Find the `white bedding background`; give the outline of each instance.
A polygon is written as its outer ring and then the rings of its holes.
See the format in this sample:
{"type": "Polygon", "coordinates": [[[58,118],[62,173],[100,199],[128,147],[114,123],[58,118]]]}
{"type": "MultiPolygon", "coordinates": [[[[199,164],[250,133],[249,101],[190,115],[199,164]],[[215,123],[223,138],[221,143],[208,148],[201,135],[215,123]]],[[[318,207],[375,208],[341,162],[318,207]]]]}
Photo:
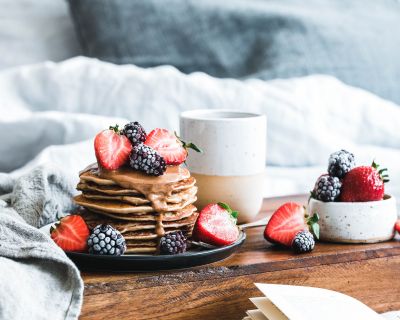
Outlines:
{"type": "Polygon", "coordinates": [[[362,90],[350,87],[331,77],[318,75],[295,79],[275,81],[218,79],[199,73],[184,75],[174,68],[167,66],[145,69],[130,65],[118,66],[93,59],[78,57],[59,63],[45,63],[8,69],[0,71],[0,172],[11,172],[15,177],[39,164],[51,162],[61,166],[78,180],[78,171],[94,161],[93,138],[97,132],[116,123],[123,124],[130,120],[140,121],[148,131],[159,126],[177,130],[181,111],[197,108],[221,108],[266,113],[268,118],[267,166],[265,196],[272,196],[305,193],[311,189],[317,177],[326,170],[327,158],[331,152],[344,148],[355,153],[358,164],[370,164],[373,158],[388,169],[392,180],[387,186],[388,192],[400,197],[400,107],[362,90]]]}

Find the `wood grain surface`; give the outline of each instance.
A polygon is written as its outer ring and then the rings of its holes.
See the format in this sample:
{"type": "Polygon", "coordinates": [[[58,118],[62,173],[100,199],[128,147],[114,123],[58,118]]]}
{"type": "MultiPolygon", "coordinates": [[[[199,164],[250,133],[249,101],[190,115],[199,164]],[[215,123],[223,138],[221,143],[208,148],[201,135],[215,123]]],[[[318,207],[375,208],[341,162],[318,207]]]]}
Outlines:
{"type": "MultiPolygon", "coordinates": [[[[248,238],[240,250],[229,258],[214,264],[183,270],[145,273],[111,274],[98,274],[86,273],[82,274],[85,284],[85,296],[81,319],[225,319],[233,320],[243,318],[246,309],[253,308],[248,298],[260,295],[253,282],[261,282],[313,286],[336,290],[350,295],[360,300],[379,312],[400,310],[400,241],[395,240],[378,244],[352,245],[318,243],[315,250],[310,254],[296,255],[289,250],[272,246],[263,239],[262,227],[247,230],[248,238]]],[[[281,204],[289,200],[301,203],[306,201],[306,195],[265,200],[259,218],[267,216],[281,204]]]]}

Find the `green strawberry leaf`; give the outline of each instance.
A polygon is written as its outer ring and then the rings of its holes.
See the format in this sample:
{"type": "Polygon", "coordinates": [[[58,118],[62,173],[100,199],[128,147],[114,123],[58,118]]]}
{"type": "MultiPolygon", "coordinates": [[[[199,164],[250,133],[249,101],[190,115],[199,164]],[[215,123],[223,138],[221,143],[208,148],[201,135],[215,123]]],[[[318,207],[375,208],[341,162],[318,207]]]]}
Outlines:
{"type": "Polygon", "coordinates": [[[310,192],[310,193],[307,203],[309,203],[311,198],[316,199],[316,195],[314,190],[313,190],[311,191],[310,192]]]}
{"type": "Polygon", "coordinates": [[[386,183],[390,181],[389,176],[387,172],[388,170],[387,168],[379,169],[380,166],[373,160],[373,161],[371,166],[378,171],[378,173],[381,179],[384,183],[386,183]]]}
{"type": "Polygon", "coordinates": [[[187,143],[189,144],[184,143],[184,148],[188,149],[189,148],[195,150],[197,152],[202,153],[203,151],[198,147],[194,144],[192,143],[187,143]]]}
{"type": "Polygon", "coordinates": [[[315,239],[319,239],[319,232],[320,230],[318,222],[319,220],[319,215],[316,213],[315,213],[311,216],[306,216],[306,222],[314,236],[317,238],[315,239]]]}
{"type": "Polygon", "coordinates": [[[313,235],[317,238],[315,239],[319,239],[320,233],[320,229],[319,224],[315,223],[314,225],[313,223],[311,227],[313,235]]]}
{"type": "Polygon", "coordinates": [[[235,225],[239,214],[239,212],[237,211],[233,211],[228,204],[222,202],[218,202],[218,204],[219,206],[227,211],[235,222],[235,225]]]}
{"type": "Polygon", "coordinates": [[[109,126],[109,130],[113,130],[114,132],[119,134],[120,133],[119,126],[117,123],[115,126],[109,126]]]}
{"type": "Polygon", "coordinates": [[[239,214],[239,212],[237,211],[233,211],[231,214],[233,218],[237,219],[239,214]]]}
{"type": "Polygon", "coordinates": [[[191,142],[187,143],[180,138],[175,131],[174,133],[176,137],[182,144],[183,148],[188,149],[192,149],[196,151],[197,152],[202,153],[203,151],[193,143],[191,142]]]}
{"type": "Polygon", "coordinates": [[[218,205],[229,212],[230,214],[232,211],[230,207],[228,207],[230,206],[222,202],[218,202],[218,205]]]}

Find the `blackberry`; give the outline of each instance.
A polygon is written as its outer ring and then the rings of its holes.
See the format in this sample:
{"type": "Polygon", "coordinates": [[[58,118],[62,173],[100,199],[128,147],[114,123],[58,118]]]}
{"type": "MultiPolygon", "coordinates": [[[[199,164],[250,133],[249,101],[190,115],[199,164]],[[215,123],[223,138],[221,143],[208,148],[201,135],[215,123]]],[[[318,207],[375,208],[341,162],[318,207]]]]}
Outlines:
{"type": "Polygon", "coordinates": [[[318,200],[325,202],[332,202],[338,199],[341,189],[342,184],[339,178],[327,175],[323,175],[318,178],[311,196],[318,200]]]}
{"type": "Polygon", "coordinates": [[[314,237],[309,231],[305,230],[297,233],[292,243],[292,249],[297,253],[303,253],[312,251],[314,249],[315,243],[314,237]]]}
{"type": "Polygon", "coordinates": [[[142,171],[149,175],[159,176],[163,174],[166,170],[166,163],[163,157],[156,152],[155,150],[148,146],[143,144],[138,144],[140,145],[134,146],[129,158],[129,162],[131,167],[136,170],[142,171]]]}
{"type": "Polygon", "coordinates": [[[90,254],[110,255],[114,255],[118,256],[123,254],[126,250],[126,243],[124,238],[118,230],[109,225],[102,224],[95,227],[92,231],[87,241],[88,246],[90,254]]]}
{"type": "Polygon", "coordinates": [[[138,144],[143,143],[146,139],[146,133],[144,129],[139,123],[135,121],[136,122],[131,122],[125,125],[123,130],[122,131],[125,136],[129,139],[134,146],[138,144]]]}
{"type": "Polygon", "coordinates": [[[353,154],[347,151],[342,149],[342,150],[332,153],[329,158],[328,165],[328,174],[334,177],[343,178],[346,174],[348,172],[355,167],[355,163],[354,156],[353,154]]]}
{"type": "Polygon", "coordinates": [[[160,240],[160,254],[165,255],[172,255],[182,253],[186,251],[187,245],[187,239],[180,230],[175,232],[169,233],[163,236],[160,240]]]}

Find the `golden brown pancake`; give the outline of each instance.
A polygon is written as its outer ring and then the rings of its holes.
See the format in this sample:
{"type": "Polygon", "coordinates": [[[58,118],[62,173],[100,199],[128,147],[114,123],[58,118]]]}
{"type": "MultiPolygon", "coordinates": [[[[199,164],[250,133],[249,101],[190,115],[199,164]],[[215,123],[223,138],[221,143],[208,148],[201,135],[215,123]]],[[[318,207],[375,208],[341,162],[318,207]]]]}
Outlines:
{"type": "MultiPolygon", "coordinates": [[[[156,221],[123,221],[105,217],[99,214],[91,212],[85,210],[79,213],[84,219],[90,228],[94,228],[96,226],[100,224],[108,224],[112,225],[123,234],[129,232],[145,230],[154,230],[156,227],[156,221]]],[[[165,229],[179,229],[189,225],[190,227],[194,224],[197,218],[198,213],[193,206],[191,206],[195,209],[190,211],[190,215],[177,220],[170,221],[162,220],[162,223],[165,229]]]]}
{"type": "MultiPolygon", "coordinates": [[[[110,213],[116,216],[120,215],[123,216],[142,215],[151,212],[155,212],[152,206],[146,205],[136,205],[120,201],[107,200],[101,199],[92,199],[88,198],[83,194],[74,197],[74,199],[77,204],[94,211],[100,213],[110,213]]],[[[198,199],[195,196],[191,198],[185,200],[184,198],[184,202],[176,204],[166,204],[166,212],[176,211],[181,210],[187,206],[193,203],[198,199]]]]}
{"type": "MultiPolygon", "coordinates": [[[[102,221],[110,221],[103,223],[111,224],[111,222],[115,224],[119,224],[128,225],[129,221],[133,222],[142,221],[150,221],[154,222],[157,221],[158,214],[152,212],[147,214],[122,217],[118,215],[107,214],[103,212],[99,213],[93,210],[85,210],[85,213],[82,213],[82,215],[86,221],[102,221]]],[[[163,213],[162,221],[174,221],[189,217],[195,213],[196,209],[193,205],[189,205],[181,210],[172,212],[167,212],[163,213]]]]}

